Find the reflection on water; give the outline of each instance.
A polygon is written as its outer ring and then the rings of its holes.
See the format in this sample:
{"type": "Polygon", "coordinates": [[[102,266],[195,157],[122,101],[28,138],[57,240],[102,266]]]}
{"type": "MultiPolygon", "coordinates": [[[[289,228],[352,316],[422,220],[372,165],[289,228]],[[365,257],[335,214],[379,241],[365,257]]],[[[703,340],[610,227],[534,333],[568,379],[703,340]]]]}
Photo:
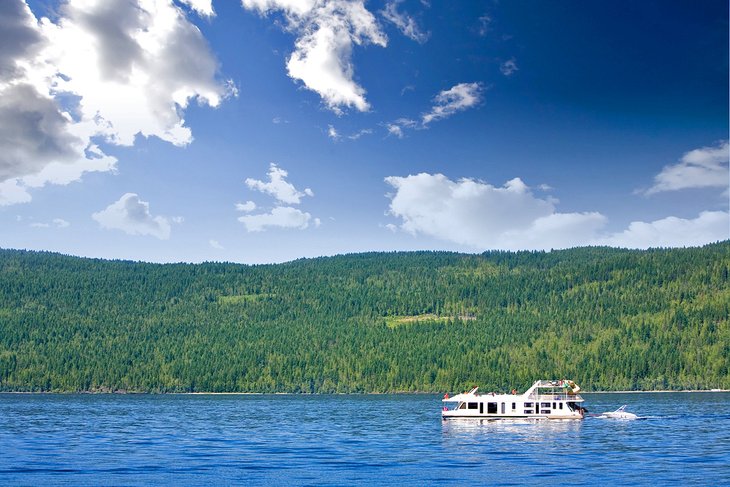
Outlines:
{"type": "Polygon", "coordinates": [[[544,437],[548,435],[558,435],[580,430],[583,421],[574,419],[564,420],[531,419],[527,418],[503,419],[483,419],[455,418],[442,421],[442,430],[445,435],[455,435],[467,433],[504,435],[509,434],[524,437],[544,437]]]}

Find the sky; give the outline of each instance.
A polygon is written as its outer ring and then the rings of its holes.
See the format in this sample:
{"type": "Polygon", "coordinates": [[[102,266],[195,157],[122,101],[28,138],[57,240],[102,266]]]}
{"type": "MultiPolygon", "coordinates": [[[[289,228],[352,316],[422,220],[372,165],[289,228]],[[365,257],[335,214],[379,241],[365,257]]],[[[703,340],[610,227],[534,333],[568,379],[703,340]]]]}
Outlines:
{"type": "Polygon", "coordinates": [[[728,147],[728,1],[633,1],[597,2],[372,0],[3,0],[0,4],[0,246],[100,258],[168,262],[223,261],[256,264],[366,251],[443,250],[476,253],[488,250],[545,250],[597,245],[633,248],[697,246],[730,238],[728,147]]]}

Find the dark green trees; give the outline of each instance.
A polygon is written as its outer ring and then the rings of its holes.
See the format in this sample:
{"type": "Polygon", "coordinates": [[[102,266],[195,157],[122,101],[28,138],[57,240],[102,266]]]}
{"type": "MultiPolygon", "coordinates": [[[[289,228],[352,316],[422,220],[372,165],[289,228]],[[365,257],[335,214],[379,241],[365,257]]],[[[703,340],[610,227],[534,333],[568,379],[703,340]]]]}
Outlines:
{"type": "Polygon", "coordinates": [[[302,260],[280,265],[248,266],[230,264],[164,265],[73,258],[56,254],[0,250],[0,390],[45,391],[172,391],[345,392],[456,391],[477,383],[484,389],[504,390],[527,387],[534,379],[572,377],[585,389],[639,389],[730,388],[730,243],[724,242],[699,248],[639,251],[604,248],[584,248],[551,252],[490,252],[477,256],[442,252],[372,253],[302,260]]]}

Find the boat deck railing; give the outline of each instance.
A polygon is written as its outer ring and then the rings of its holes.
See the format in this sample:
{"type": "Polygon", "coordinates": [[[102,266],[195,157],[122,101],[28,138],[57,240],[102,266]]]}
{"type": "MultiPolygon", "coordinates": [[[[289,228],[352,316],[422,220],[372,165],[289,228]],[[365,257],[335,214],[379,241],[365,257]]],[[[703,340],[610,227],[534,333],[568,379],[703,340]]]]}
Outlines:
{"type": "Polygon", "coordinates": [[[529,394],[528,398],[534,401],[543,401],[545,402],[561,400],[566,401],[581,401],[584,399],[578,394],[557,393],[555,394],[539,394],[532,392],[534,393],[529,394]]]}

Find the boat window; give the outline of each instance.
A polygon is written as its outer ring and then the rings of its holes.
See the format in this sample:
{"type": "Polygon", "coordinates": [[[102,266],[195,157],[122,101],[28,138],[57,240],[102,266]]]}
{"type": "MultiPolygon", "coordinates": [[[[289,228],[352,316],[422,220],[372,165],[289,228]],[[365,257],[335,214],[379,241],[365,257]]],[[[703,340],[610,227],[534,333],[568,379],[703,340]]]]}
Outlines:
{"type": "Polygon", "coordinates": [[[548,410],[551,406],[551,403],[549,402],[545,402],[541,403],[541,405],[542,408],[548,408],[548,410]]]}
{"type": "Polygon", "coordinates": [[[562,411],[563,407],[563,403],[561,403],[563,402],[559,403],[559,409],[561,409],[562,411]]]}
{"type": "Polygon", "coordinates": [[[490,414],[496,414],[497,412],[497,403],[495,402],[489,402],[487,405],[487,413],[490,414]]]}
{"type": "Polygon", "coordinates": [[[533,410],[531,409],[525,409],[524,412],[524,414],[533,414],[533,410]]]}
{"type": "Polygon", "coordinates": [[[478,409],[478,403],[474,402],[469,402],[468,405],[468,409],[478,409]]]}
{"type": "Polygon", "coordinates": [[[533,403],[531,402],[525,402],[524,405],[525,408],[531,408],[533,407],[533,403]]]}
{"type": "Polygon", "coordinates": [[[513,402],[512,405],[512,410],[514,411],[516,408],[516,403],[513,402]]]}
{"type": "Polygon", "coordinates": [[[557,408],[556,402],[553,402],[552,404],[552,408],[554,409],[558,409],[557,408]]]}
{"type": "Polygon", "coordinates": [[[459,406],[458,409],[466,409],[466,403],[462,402],[459,406]]]}
{"type": "Polygon", "coordinates": [[[501,404],[501,414],[505,414],[505,412],[506,406],[504,402],[502,403],[501,404]]]}

